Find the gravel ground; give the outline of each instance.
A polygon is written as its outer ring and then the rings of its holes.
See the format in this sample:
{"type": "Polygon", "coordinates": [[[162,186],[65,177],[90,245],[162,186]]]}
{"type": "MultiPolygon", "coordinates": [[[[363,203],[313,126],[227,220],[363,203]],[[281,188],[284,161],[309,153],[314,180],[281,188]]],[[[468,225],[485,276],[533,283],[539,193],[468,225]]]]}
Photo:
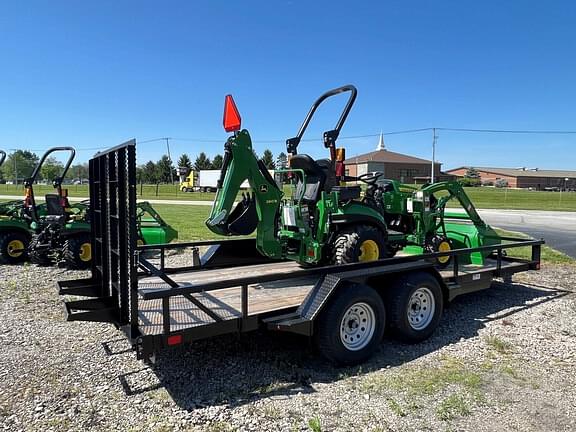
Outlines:
{"type": "Polygon", "coordinates": [[[307,340],[293,335],[255,334],[217,338],[159,354],[154,369],[136,360],[127,343],[113,327],[104,324],[64,322],[60,301],[55,290],[55,280],[80,277],[86,273],[28,266],[0,266],[0,345],[0,430],[66,431],[70,430],[195,431],[264,431],[321,430],[325,431],[448,430],[489,431],[503,430],[534,431],[576,431],[576,369],[576,295],[562,290],[575,290],[576,266],[544,266],[542,271],[517,275],[512,283],[495,282],[491,290],[458,298],[446,311],[440,327],[432,338],[418,345],[403,345],[386,339],[375,358],[358,368],[333,368],[322,361],[310,347],[307,340]]]}

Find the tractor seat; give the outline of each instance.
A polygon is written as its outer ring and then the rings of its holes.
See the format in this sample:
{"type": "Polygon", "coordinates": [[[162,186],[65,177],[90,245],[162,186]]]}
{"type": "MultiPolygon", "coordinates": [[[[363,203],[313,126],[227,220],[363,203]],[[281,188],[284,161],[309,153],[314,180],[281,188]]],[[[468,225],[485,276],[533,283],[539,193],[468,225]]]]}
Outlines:
{"type": "Polygon", "coordinates": [[[58,216],[65,215],[65,210],[61,203],[60,199],[61,199],[59,195],[55,194],[46,194],[45,197],[47,215],[53,215],[58,216]]]}
{"type": "Polygon", "coordinates": [[[326,183],[327,174],[325,169],[307,154],[296,154],[290,160],[290,167],[293,169],[303,170],[306,177],[306,186],[299,177],[296,191],[296,196],[301,197],[303,201],[311,203],[317,202],[320,196],[321,191],[323,191],[326,183]]]}

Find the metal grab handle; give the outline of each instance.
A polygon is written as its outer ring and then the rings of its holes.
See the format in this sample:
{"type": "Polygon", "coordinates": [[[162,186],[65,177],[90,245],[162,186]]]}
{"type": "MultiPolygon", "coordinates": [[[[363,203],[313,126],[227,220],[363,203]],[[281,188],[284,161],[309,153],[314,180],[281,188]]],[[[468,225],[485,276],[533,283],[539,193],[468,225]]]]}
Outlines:
{"type": "Polygon", "coordinates": [[[315,112],[322,102],[331,97],[344,92],[350,92],[350,96],[338,121],[334,129],[324,133],[324,141],[326,147],[333,146],[348,115],[355,101],[357,94],[357,89],[352,85],[347,85],[330,90],[319,97],[313,104],[305,118],[296,137],[286,140],[288,153],[293,154],[297,154],[297,148],[315,112]]]}
{"type": "Polygon", "coordinates": [[[40,169],[50,154],[61,151],[66,151],[71,152],[66,163],[63,170],[62,175],[56,178],[60,183],[65,176],[70,166],[74,159],[75,155],[75,149],[72,147],[53,147],[46,152],[35,167],[33,172],[31,176],[25,181],[31,185],[35,180],[39,173],[40,169]]]}

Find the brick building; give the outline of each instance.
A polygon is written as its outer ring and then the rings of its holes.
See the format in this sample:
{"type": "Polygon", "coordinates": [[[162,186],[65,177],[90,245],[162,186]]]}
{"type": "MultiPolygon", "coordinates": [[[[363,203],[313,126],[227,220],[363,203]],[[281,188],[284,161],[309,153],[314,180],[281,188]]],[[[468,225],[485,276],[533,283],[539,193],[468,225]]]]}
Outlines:
{"type": "MultiPolygon", "coordinates": [[[[382,135],[377,148],[375,151],[349,158],[345,160],[347,175],[358,176],[365,173],[378,171],[384,173],[384,177],[388,179],[398,180],[404,183],[415,183],[415,180],[430,179],[432,161],[427,160],[386,150],[382,135]]],[[[441,180],[445,175],[441,173],[441,163],[435,163],[435,180],[441,180]]]]}
{"type": "MultiPolygon", "coordinates": [[[[558,170],[543,170],[536,168],[531,169],[525,168],[505,168],[483,167],[474,167],[479,174],[483,184],[496,182],[498,180],[505,180],[509,187],[518,188],[532,188],[538,190],[567,190],[572,190],[576,189],[576,171],[558,170]]],[[[460,177],[465,175],[469,167],[461,167],[449,170],[448,169],[447,173],[460,177]]]]}

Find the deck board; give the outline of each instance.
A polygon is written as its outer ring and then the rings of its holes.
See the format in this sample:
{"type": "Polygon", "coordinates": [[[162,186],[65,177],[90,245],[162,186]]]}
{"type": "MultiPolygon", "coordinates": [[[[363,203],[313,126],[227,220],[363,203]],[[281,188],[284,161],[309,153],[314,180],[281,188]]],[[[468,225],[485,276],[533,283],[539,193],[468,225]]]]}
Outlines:
{"type": "MultiPolygon", "coordinates": [[[[318,279],[318,275],[309,277],[249,285],[248,290],[248,315],[256,315],[273,311],[280,311],[300,305],[318,279]]],[[[218,279],[232,282],[247,277],[274,273],[284,275],[302,267],[295,262],[282,262],[240,267],[186,272],[169,275],[172,279],[180,283],[192,283],[196,285],[218,279]]],[[[193,294],[194,297],[225,320],[241,317],[241,288],[238,286],[193,294]]],[[[171,321],[170,319],[171,332],[193,327],[214,323],[214,320],[183,296],[170,297],[171,321]]],[[[163,334],[162,307],[162,300],[144,300],[139,298],[139,324],[141,332],[145,335],[163,334]]],[[[462,276],[473,273],[488,272],[496,270],[496,260],[488,260],[485,265],[461,265],[458,272],[462,276]]],[[[142,277],[139,282],[149,285],[151,283],[167,286],[159,277],[142,277]]],[[[449,279],[453,276],[453,267],[450,265],[440,271],[442,278],[449,279]]],[[[502,262],[502,269],[524,265],[516,262],[502,262]]]]}

